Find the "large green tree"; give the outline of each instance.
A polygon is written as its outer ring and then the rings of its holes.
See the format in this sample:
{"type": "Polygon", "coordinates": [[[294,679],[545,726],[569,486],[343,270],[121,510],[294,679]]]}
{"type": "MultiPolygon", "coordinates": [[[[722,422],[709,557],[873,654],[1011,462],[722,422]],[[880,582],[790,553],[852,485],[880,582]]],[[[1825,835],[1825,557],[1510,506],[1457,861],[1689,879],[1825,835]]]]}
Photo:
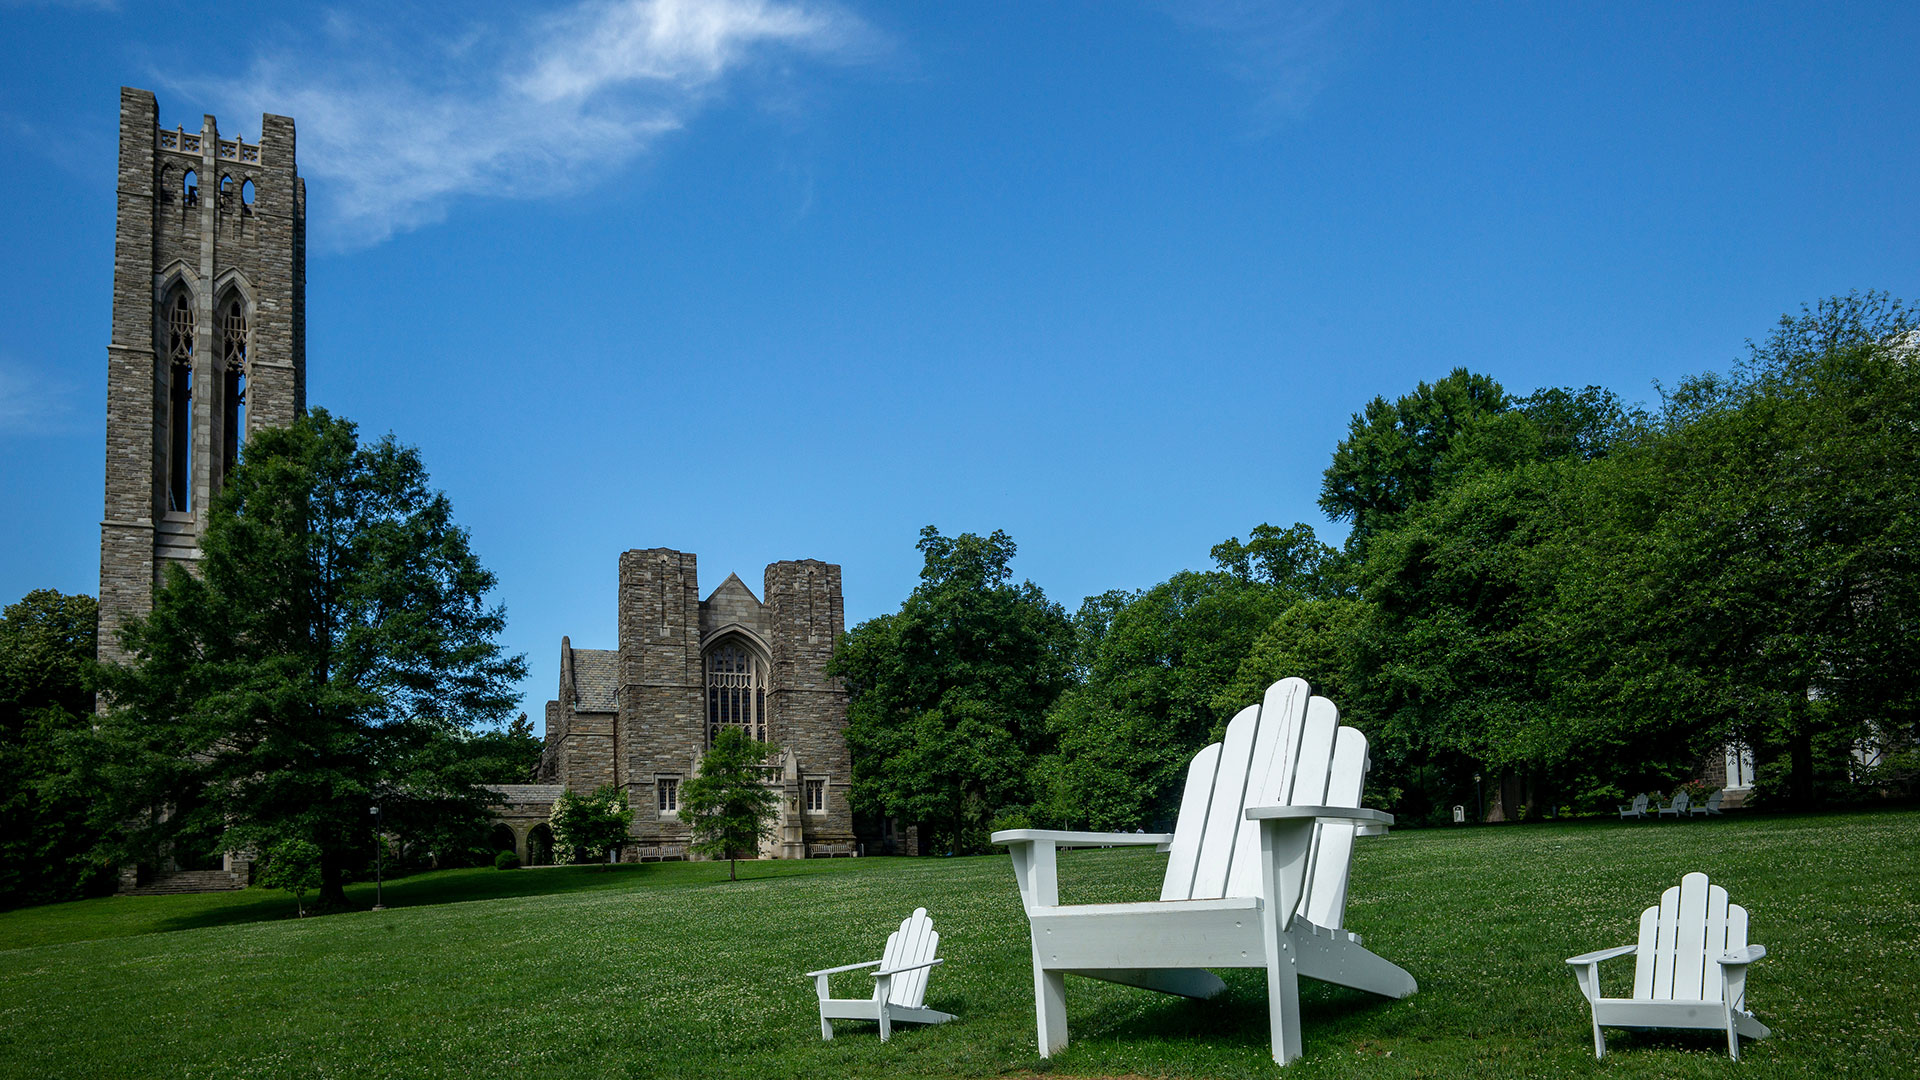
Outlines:
{"type": "Polygon", "coordinates": [[[1010,564],[1017,547],[1007,534],[944,536],[930,525],[922,530],[918,547],[924,558],[919,584],[897,612],[864,622],[843,636],[830,670],[844,679],[850,694],[848,740],[853,759],[852,801],[856,810],[922,823],[927,850],[983,850],[989,825],[999,813],[1030,802],[1029,766],[1046,745],[1045,712],[1071,681],[1074,635],[1064,612],[1030,581],[1013,584],[1010,564]]]}
{"type": "Polygon", "coordinates": [[[62,742],[88,729],[94,713],[85,671],[95,653],[97,605],[93,598],[40,588],[0,611],[0,907],[73,898],[98,869],[88,857],[98,835],[89,822],[89,792],[68,782],[61,767],[62,742]]]}
{"type": "Polygon", "coordinates": [[[489,796],[481,785],[441,766],[450,737],[506,718],[525,661],[501,652],[504,610],[486,599],[496,581],[475,556],[446,496],[431,489],[418,452],[387,437],[362,445],[353,424],[318,409],[286,428],[256,433],[207,517],[198,574],[170,566],[149,616],[129,621],[122,638],[132,662],[102,668],[108,710],[82,766],[95,783],[104,820],[116,824],[116,856],[148,859],[209,848],[261,851],[292,838],[321,848],[321,903],[343,904],[346,874],[372,847],[370,807],[431,806],[444,815],[477,817],[489,796]]]}
{"type": "Polygon", "coordinates": [[[1569,582],[1565,621],[1615,660],[1590,676],[1590,696],[1632,700],[1644,709],[1684,712],[1703,749],[1729,738],[1748,742],[1760,753],[1762,792],[1806,805],[1845,784],[1848,752],[1857,738],[1902,744],[1913,738],[1919,701],[1910,673],[1920,661],[1920,559],[1913,542],[1920,529],[1920,342],[1913,313],[1884,293],[1831,298],[1782,321],[1732,373],[1688,378],[1669,395],[1661,432],[1642,454],[1621,456],[1595,472],[1583,518],[1592,528],[1570,542],[1568,564],[1585,570],[1569,582]]]}

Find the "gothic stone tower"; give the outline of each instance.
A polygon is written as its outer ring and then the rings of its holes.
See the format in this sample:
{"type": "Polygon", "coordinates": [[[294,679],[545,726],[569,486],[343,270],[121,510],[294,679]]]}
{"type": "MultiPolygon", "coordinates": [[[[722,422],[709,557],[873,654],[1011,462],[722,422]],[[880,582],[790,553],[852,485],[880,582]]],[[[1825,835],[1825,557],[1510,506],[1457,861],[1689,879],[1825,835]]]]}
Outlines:
{"type": "Polygon", "coordinates": [[[155,586],[168,563],[194,564],[210,501],[218,492],[249,432],[290,423],[305,409],[304,334],[305,189],[296,169],[294,121],[265,114],[258,144],[221,137],[210,114],[197,131],[160,128],[155,98],[149,91],[121,88],[117,218],[107,408],[104,520],[101,527],[100,658],[121,659],[117,631],[128,616],[149,612],[155,586]]]}
{"type": "Polygon", "coordinates": [[[848,799],[852,771],[846,741],[847,693],[824,669],[845,623],[840,566],[814,560],[779,562],[766,566],[761,600],[734,574],[700,600],[695,555],[667,549],[627,550],[619,559],[618,650],[576,649],[563,637],[559,697],[548,704],[542,779],[586,792],[609,782],[626,788],[634,819],[627,858],[683,858],[691,834],[679,816],[679,790],[719,731],[732,726],[783,748],[766,779],[782,794],[777,834],[761,853],[786,858],[853,853],[855,837],[848,799]]]}

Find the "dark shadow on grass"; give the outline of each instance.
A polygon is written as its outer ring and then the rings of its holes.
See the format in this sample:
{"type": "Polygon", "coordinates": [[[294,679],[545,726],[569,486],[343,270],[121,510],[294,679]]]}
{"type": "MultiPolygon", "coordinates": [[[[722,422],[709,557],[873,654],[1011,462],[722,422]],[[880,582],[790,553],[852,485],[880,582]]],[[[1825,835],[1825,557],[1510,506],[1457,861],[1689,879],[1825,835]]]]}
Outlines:
{"type": "MultiPolygon", "coordinates": [[[[1271,1050],[1269,1014],[1264,971],[1255,970],[1219,971],[1228,988],[1210,1000],[1193,1000],[1139,989],[1086,1015],[1072,1015],[1075,987],[1091,984],[1074,976],[1067,982],[1071,1035],[1073,1041],[1204,1043],[1212,1047],[1235,1046],[1262,1051],[1271,1050]]],[[[1303,1041],[1310,1046],[1317,1035],[1336,1035],[1397,1004],[1393,999],[1302,978],[1300,985],[1300,1018],[1303,1041]]]]}

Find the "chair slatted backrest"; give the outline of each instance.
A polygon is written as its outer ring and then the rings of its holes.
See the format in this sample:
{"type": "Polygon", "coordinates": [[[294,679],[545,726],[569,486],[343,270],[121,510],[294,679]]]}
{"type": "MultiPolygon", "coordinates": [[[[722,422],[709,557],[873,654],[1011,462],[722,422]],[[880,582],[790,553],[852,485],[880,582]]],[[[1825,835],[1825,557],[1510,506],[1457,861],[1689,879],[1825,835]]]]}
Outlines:
{"type": "MultiPolygon", "coordinates": [[[[934,930],[925,908],[916,908],[888,938],[880,970],[891,970],[905,965],[922,963],[936,958],[940,935],[934,930]]],[[[894,976],[891,981],[891,992],[888,999],[892,1004],[910,1008],[921,1007],[931,968],[921,968],[894,976]]],[[[874,998],[879,1000],[880,988],[876,984],[874,998]]]]}
{"type": "Polygon", "coordinates": [[[1632,802],[1631,807],[1632,812],[1644,814],[1648,808],[1649,804],[1649,796],[1643,793],[1636,795],[1632,802]]]}
{"type": "Polygon", "coordinates": [[[1722,1001],[1723,983],[1717,959],[1723,954],[1747,946],[1748,918],[1745,908],[1730,904],[1725,889],[1709,883],[1706,873],[1687,873],[1680,884],[1664,890],[1660,903],[1643,911],[1637,948],[1633,998],[1641,1000],[1722,1001]]]}
{"type": "MultiPolygon", "coordinates": [[[[1270,686],[1262,703],[1243,710],[1229,723],[1225,739],[1198,752],[1190,765],[1161,896],[1163,900],[1204,899],[1258,894],[1259,824],[1245,819],[1246,807],[1277,804],[1358,806],[1368,766],[1365,737],[1357,730],[1339,726],[1337,709],[1329,700],[1313,696],[1303,679],[1287,679],[1270,686]]],[[[1337,928],[1343,916],[1354,825],[1317,826],[1300,913],[1324,927],[1337,928]]]]}

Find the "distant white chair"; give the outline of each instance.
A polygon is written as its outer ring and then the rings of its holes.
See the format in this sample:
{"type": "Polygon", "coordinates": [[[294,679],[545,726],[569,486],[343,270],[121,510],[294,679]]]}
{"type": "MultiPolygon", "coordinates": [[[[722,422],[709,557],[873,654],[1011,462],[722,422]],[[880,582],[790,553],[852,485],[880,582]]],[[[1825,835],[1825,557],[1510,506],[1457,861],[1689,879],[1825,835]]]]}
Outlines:
{"type": "Polygon", "coordinates": [[[1339,725],[1336,707],[1297,678],[1270,686],[1261,705],[1250,706],[1229,722],[1223,742],[1203,748],[1191,761],[1173,834],[1084,833],[1029,829],[995,832],[991,840],[1008,846],[1030,929],[1039,1052],[1048,1057],[1068,1045],[1064,976],[1075,975],[1194,998],[1210,998],[1225,986],[1208,968],[1260,968],[1266,973],[1272,1056],[1283,1065],[1302,1055],[1297,980],[1306,976],[1392,998],[1405,998],[1418,988],[1411,974],[1363,947],[1359,936],[1342,928],[1352,850],[1356,835],[1392,824],[1391,815],[1359,807],[1368,761],[1366,738],[1356,729],[1339,725]],[[1160,845],[1170,852],[1159,901],[1062,906],[1058,899],[1056,849],[1124,844],[1160,845]]]}
{"type": "Polygon", "coordinates": [[[1658,817],[1673,816],[1679,818],[1687,816],[1689,807],[1689,797],[1685,791],[1680,791],[1674,796],[1670,805],[1658,809],[1658,817]]]}
{"type": "Polygon", "coordinates": [[[1690,806],[1690,815],[1708,815],[1719,816],[1723,814],[1721,807],[1725,793],[1723,789],[1714,791],[1703,803],[1690,806]]]}
{"type": "Polygon", "coordinates": [[[1643,793],[1635,796],[1630,805],[1619,806],[1619,811],[1621,819],[1642,819],[1646,817],[1649,804],[1649,796],[1643,793]]]}
{"type": "Polygon", "coordinates": [[[1567,960],[1591,1008],[1596,1059],[1604,1057],[1605,1045],[1601,1027],[1725,1029],[1730,1056],[1738,1060],[1740,1035],[1757,1040],[1771,1034],[1744,1006],[1747,966],[1767,954],[1763,946],[1747,944],[1748,916],[1744,908],[1729,903],[1726,891],[1699,872],[1686,874],[1679,885],[1666,889],[1657,905],[1647,908],[1641,916],[1638,944],[1587,953],[1567,960]],[[1631,998],[1608,998],[1600,995],[1599,962],[1631,954],[1637,958],[1631,998]]]}
{"type": "Polygon", "coordinates": [[[893,1022],[939,1024],[952,1020],[954,1015],[922,1007],[930,969],[944,962],[935,956],[940,938],[924,908],[918,908],[888,938],[882,959],[809,972],[804,976],[815,979],[819,1003],[823,1041],[833,1039],[832,1019],[856,1019],[877,1021],[881,1042],[889,1040],[893,1022]],[[876,967],[874,992],[869,999],[834,999],[829,996],[829,976],[838,973],[876,967]]]}

